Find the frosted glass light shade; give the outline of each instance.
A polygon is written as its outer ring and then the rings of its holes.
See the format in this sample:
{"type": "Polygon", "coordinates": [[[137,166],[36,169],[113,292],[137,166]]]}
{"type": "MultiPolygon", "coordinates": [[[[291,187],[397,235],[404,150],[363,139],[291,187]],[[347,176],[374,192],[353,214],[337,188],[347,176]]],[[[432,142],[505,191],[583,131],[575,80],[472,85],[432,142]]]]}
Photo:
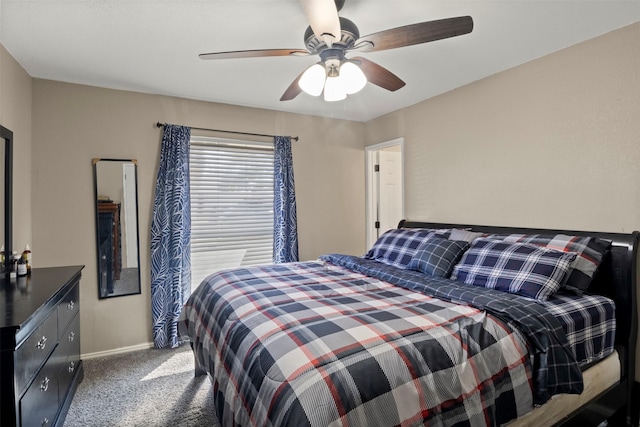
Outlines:
{"type": "Polygon", "coordinates": [[[325,82],[326,74],[325,67],[318,62],[305,70],[298,82],[299,87],[306,93],[313,96],[319,96],[322,92],[325,82]]]}
{"type": "Polygon", "coordinates": [[[347,94],[344,87],[343,81],[340,76],[336,77],[327,77],[324,87],[324,100],[329,102],[338,101],[345,99],[347,94]]]}
{"type": "Polygon", "coordinates": [[[346,94],[353,94],[358,92],[363,89],[367,82],[367,78],[359,67],[355,64],[351,62],[346,62],[341,65],[340,70],[340,77],[342,81],[346,94]]]}

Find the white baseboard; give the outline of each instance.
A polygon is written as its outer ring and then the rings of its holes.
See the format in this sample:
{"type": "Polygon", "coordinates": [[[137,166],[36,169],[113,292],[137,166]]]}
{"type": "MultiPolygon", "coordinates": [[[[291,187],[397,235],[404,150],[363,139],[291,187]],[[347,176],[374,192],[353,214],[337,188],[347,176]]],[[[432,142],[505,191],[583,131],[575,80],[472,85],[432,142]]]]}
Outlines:
{"type": "Polygon", "coordinates": [[[81,359],[85,360],[114,355],[122,354],[130,352],[149,349],[154,347],[154,345],[151,341],[150,343],[145,343],[132,346],[118,348],[104,351],[82,354],[81,359]]]}

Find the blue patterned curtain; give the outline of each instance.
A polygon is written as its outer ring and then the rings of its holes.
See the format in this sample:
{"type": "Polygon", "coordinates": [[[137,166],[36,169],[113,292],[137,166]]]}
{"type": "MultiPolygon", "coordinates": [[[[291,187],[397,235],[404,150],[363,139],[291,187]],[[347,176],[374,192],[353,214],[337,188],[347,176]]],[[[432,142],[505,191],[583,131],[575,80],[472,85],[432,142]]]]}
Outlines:
{"type": "Polygon", "coordinates": [[[291,137],[277,136],[274,139],[274,214],[273,263],[280,263],[298,261],[298,244],[296,203],[291,145],[291,137]]]}
{"type": "Polygon", "coordinates": [[[164,125],[160,161],[157,178],[153,215],[151,227],[151,287],[153,336],[155,348],[163,348],[169,346],[173,348],[179,346],[179,341],[177,324],[183,306],[190,295],[191,281],[190,249],[191,229],[189,171],[189,148],[191,127],[164,125]]]}

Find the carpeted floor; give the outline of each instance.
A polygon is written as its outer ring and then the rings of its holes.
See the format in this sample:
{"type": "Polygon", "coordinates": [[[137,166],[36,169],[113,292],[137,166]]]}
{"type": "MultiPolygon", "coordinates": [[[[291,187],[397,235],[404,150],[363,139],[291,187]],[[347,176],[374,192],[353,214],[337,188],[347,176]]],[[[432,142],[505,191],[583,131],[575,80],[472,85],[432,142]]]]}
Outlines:
{"type": "Polygon", "coordinates": [[[211,382],[207,376],[193,377],[194,363],[192,354],[188,344],[175,349],[152,349],[84,361],[85,377],[80,385],[69,410],[64,427],[135,427],[139,426],[160,427],[171,426],[220,427],[214,413],[211,382]]]}

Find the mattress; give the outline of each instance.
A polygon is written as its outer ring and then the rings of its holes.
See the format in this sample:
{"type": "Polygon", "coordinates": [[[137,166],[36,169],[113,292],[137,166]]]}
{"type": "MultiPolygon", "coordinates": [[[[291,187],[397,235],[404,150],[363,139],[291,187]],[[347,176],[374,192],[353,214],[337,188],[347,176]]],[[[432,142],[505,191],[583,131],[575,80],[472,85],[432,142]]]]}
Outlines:
{"type": "Polygon", "coordinates": [[[620,362],[617,352],[614,349],[613,353],[608,356],[603,360],[591,366],[583,372],[583,377],[585,388],[583,393],[579,395],[572,395],[566,394],[553,396],[547,403],[534,409],[528,413],[505,425],[509,427],[531,427],[550,426],[562,421],[565,417],[617,383],[621,373],[620,362]]]}

